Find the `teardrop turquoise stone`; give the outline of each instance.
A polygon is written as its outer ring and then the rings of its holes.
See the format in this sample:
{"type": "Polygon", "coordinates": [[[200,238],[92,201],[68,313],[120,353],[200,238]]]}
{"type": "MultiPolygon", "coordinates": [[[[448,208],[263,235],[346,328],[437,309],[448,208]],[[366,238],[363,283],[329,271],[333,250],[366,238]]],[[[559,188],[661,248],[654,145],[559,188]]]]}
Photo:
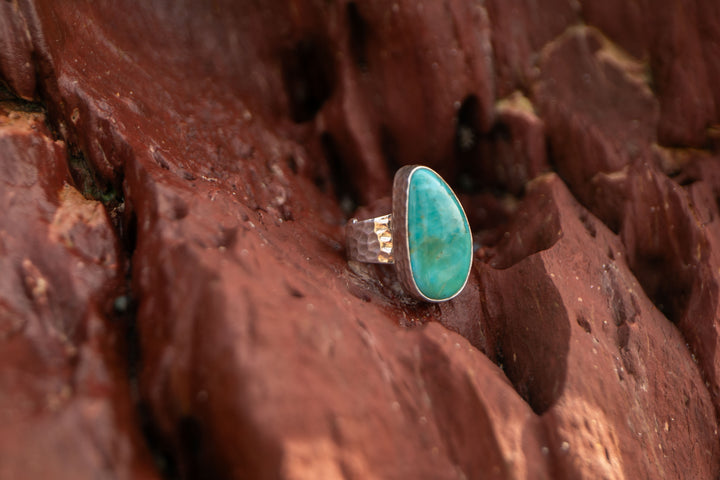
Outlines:
{"type": "Polygon", "coordinates": [[[411,270],[418,290],[431,300],[443,300],[454,296],[465,285],[472,262],[472,239],[468,222],[458,200],[450,188],[440,176],[428,168],[420,167],[412,172],[409,178],[407,212],[407,233],[411,270]]]}

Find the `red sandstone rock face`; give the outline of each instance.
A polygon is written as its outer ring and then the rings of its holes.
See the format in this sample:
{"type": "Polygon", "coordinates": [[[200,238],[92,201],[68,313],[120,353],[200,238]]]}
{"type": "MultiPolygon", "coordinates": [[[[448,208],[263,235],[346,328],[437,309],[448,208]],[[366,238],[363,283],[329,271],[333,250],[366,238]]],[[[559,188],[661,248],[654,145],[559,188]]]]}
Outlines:
{"type": "Polygon", "coordinates": [[[21,1],[0,5],[0,76],[16,96],[40,101],[49,121],[20,101],[2,103],[1,130],[0,292],[0,416],[8,427],[0,436],[0,478],[423,478],[716,478],[720,472],[718,327],[720,154],[717,149],[719,58],[720,22],[714,2],[698,0],[686,9],[669,0],[647,12],[621,2],[423,2],[325,2],[323,1],[131,6],[21,1]],[[420,162],[438,169],[460,192],[479,244],[468,288],[453,301],[433,306],[406,298],[391,268],[345,261],[342,228],[349,214],[368,215],[382,207],[368,204],[388,193],[395,168],[420,162]]]}
{"type": "Polygon", "coordinates": [[[123,334],[107,320],[107,293],[116,289],[122,261],[116,236],[103,205],[85,198],[71,186],[65,144],[51,138],[41,113],[22,111],[23,106],[8,101],[0,103],[0,162],[3,174],[0,195],[3,214],[0,218],[0,267],[2,271],[0,303],[0,417],[4,428],[0,439],[0,478],[157,478],[146,450],[135,448],[141,441],[120,356],[123,334]]]}

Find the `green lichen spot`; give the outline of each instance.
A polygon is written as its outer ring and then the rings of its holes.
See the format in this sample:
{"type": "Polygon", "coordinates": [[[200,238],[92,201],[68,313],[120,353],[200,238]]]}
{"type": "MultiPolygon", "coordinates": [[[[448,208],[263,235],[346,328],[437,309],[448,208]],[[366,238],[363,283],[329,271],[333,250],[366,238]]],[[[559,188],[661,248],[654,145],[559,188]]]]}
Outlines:
{"type": "Polygon", "coordinates": [[[453,297],[462,289],[466,282],[472,262],[472,239],[468,222],[457,198],[443,179],[430,169],[421,167],[413,171],[409,179],[407,225],[408,244],[411,268],[414,280],[419,291],[429,299],[439,301],[453,297]]]}

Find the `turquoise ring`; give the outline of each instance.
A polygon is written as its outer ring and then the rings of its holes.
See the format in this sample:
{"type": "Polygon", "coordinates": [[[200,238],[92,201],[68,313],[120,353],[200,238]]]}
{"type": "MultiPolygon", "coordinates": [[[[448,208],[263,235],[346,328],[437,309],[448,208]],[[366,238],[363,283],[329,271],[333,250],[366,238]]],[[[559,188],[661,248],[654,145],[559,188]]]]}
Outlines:
{"type": "Polygon", "coordinates": [[[413,165],[400,168],[395,175],[393,184],[392,213],[365,220],[351,219],[346,226],[346,240],[348,259],[369,263],[394,264],[400,281],[405,291],[415,298],[430,302],[442,302],[452,299],[462,291],[467,283],[472,265],[473,243],[471,231],[464,210],[451,188],[436,172],[425,166],[413,165]]]}

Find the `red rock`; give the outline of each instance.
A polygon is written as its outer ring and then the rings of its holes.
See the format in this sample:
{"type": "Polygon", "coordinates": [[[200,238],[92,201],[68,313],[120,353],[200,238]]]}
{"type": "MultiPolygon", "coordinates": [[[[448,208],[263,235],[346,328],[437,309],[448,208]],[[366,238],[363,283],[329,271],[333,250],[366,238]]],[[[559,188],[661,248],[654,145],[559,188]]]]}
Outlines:
{"type": "Polygon", "coordinates": [[[35,99],[35,91],[36,85],[34,63],[33,65],[31,40],[25,20],[21,14],[17,2],[5,2],[0,7],[0,70],[9,87],[19,96],[27,100],[35,99]]]}
{"type": "Polygon", "coordinates": [[[636,159],[649,157],[652,144],[655,140],[658,117],[658,105],[642,75],[642,66],[623,56],[595,30],[580,27],[569,31],[546,47],[541,54],[540,71],[533,93],[534,101],[544,122],[553,155],[553,162],[558,172],[584,204],[592,205],[595,190],[590,184],[596,174],[606,174],[621,170],[636,159]]]}
{"type": "Polygon", "coordinates": [[[390,4],[383,2],[349,2],[328,15],[328,21],[337,31],[330,32],[337,50],[337,87],[318,116],[316,128],[333,141],[339,158],[357,182],[352,185],[362,202],[367,203],[389,191],[392,178],[387,175],[385,165],[425,164],[452,178],[458,172],[453,159],[456,148],[456,117],[462,108],[469,110],[465,127],[472,143],[476,143],[480,133],[489,130],[493,115],[493,70],[487,13],[481,2],[428,2],[400,1],[390,4]],[[412,142],[400,141],[412,137],[412,142]]]}
{"type": "Polygon", "coordinates": [[[123,334],[106,319],[107,295],[117,285],[120,261],[117,240],[104,208],[99,202],[87,200],[65,181],[70,181],[64,142],[52,140],[45,126],[43,114],[18,111],[14,103],[0,104],[0,170],[4,171],[0,189],[0,261],[0,368],[0,419],[4,427],[0,439],[0,478],[156,478],[132,410],[129,389],[124,381],[124,360],[118,356],[123,334]]]}
{"type": "MultiPolygon", "coordinates": [[[[489,332],[488,343],[516,388],[542,418],[550,435],[548,446],[559,478],[614,478],[642,476],[653,478],[711,478],[720,463],[715,412],[700,369],[685,346],[681,332],[658,311],[633,275],[634,261],[626,255],[622,241],[575,201],[556,176],[545,176],[534,181],[504,244],[499,245],[491,266],[479,266],[489,332]],[[698,441],[705,446],[689,454],[685,446],[698,441]]],[[[707,311],[697,312],[710,321],[707,311]]]]}
{"type": "Polygon", "coordinates": [[[583,14],[589,24],[597,26],[609,37],[637,58],[648,62],[654,90],[659,101],[661,112],[658,128],[658,137],[663,144],[671,146],[701,146],[706,143],[708,127],[720,122],[720,94],[715,87],[720,79],[720,6],[714,0],[697,0],[689,2],[670,0],[662,2],[582,2],[583,14]]]}
{"type": "MultiPolygon", "coordinates": [[[[125,439],[125,449],[108,449],[120,475],[150,475],[118,358],[124,351],[102,305],[122,288],[120,243],[131,258],[141,361],[139,392],[153,432],[148,439],[154,454],[167,454],[166,473],[185,478],[717,478],[720,468],[714,347],[717,312],[717,170],[714,152],[668,151],[655,143],[698,133],[698,121],[667,131],[667,92],[703,77],[695,71],[661,92],[653,90],[642,63],[620,51],[614,30],[576,26],[580,13],[572,2],[558,1],[539,8],[531,2],[304,2],[224,3],[214,9],[198,4],[122,7],[85,2],[70,10],[55,2],[25,1],[11,6],[10,29],[29,32],[30,46],[3,31],[0,38],[18,52],[32,51],[39,93],[58,136],[86,155],[89,173],[74,180],[100,191],[122,191],[124,211],[116,234],[96,204],[61,186],[68,176],[62,152],[38,168],[11,161],[13,181],[49,185],[54,196],[36,195],[46,217],[36,229],[13,238],[39,238],[54,247],[45,263],[14,260],[15,279],[7,282],[8,299],[44,306],[43,284],[70,291],[60,307],[80,349],[94,359],[75,367],[55,340],[36,333],[27,336],[56,369],[42,375],[50,385],[62,386],[73,373],[97,404],[65,408],[67,417],[46,417],[27,438],[42,431],[57,459],[66,440],[78,447],[73,465],[90,472],[96,463],[95,437],[76,431],[81,424],[102,438],[125,439]],[[438,306],[418,303],[403,294],[392,268],[345,261],[342,226],[358,201],[363,215],[381,208],[396,166],[417,161],[438,168],[461,193],[481,244],[468,287],[456,300],[438,306]],[[93,275],[79,275],[76,258],[92,264],[93,275]],[[87,421],[98,403],[104,421],[87,421]]],[[[0,73],[19,94],[28,72],[3,56],[0,73]]],[[[0,445],[12,446],[14,475],[34,452],[0,433],[0,445]]],[[[674,20],[679,33],[689,31],[695,18],[691,12],[674,20]]],[[[688,118],[712,119],[690,103],[688,118]]],[[[677,65],[660,53],[653,61],[677,65]]],[[[42,133],[44,148],[58,146],[42,133]]],[[[643,30],[629,43],[647,41],[643,30]]]]}
{"type": "MultiPolygon", "coordinates": [[[[717,244],[720,232],[719,215],[712,184],[703,180],[702,176],[695,182],[683,187],[649,168],[635,167],[629,171],[625,187],[628,193],[623,212],[622,239],[628,250],[628,261],[643,288],[667,317],[681,330],[693,353],[697,357],[717,407],[720,406],[720,387],[719,383],[720,361],[716,352],[718,341],[714,326],[720,306],[718,273],[720,268],[717,244]]],[[[719,164],[715,158],[713,172],[717,175],[719,164]]]]}
{"type": "Polygon", "coordinates": [[[481,141],[480,150],[480,160],[476,160],[474,176],[482,179],[484,185],[492,185],[516,195],[520,195],[528,181],[549,170],[546,154],[546,146],[544,125],[527,98],[517,92],[508,98],[497,102],[497,120],[495,126],[488,136],[481,141]]]}
{"type": "Polygon", "coordinates": [[[566,0],[553,0],[540,3],[526,0],[491,0],[486,3],[491,23],[493,52],[496,75],[496,94],[500,99],[519,89],[527,90],[534,75],[533,70],[536,65],[538,52],[549,42],[553,40],[578,21],[578,8],[574,2],[566,0]]]}

